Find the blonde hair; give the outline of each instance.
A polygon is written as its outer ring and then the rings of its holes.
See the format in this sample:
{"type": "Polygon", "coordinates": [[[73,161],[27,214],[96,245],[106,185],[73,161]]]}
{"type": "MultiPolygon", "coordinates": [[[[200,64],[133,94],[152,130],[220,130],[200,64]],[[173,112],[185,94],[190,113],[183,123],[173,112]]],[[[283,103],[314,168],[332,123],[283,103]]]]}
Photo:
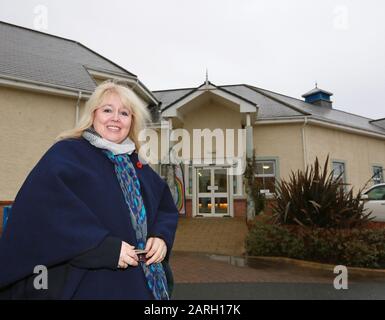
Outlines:
{"type": "Polygon", "coordinates": [[[141,144],[138,139],[139,134],[146,126],[146,122],[150,121],[150,116],[149,112],[144,104],[134,92],[127,87],[114,80],[108,80],[98,85],[86,103],[84,112],[81,118],[74,128],[63,132],[57,136],[56,140],[61,140],[69,138],[80,138],[85,130],[91,127],[93,123],[95,110],[100,107],[101,104],[105,95],[109,93],[114,93],[119,96],[124,106],[128,108],[132,114],[132,118],[130,130],[128,136],[136,145],[136,150],[139,150],[141,144]]]}

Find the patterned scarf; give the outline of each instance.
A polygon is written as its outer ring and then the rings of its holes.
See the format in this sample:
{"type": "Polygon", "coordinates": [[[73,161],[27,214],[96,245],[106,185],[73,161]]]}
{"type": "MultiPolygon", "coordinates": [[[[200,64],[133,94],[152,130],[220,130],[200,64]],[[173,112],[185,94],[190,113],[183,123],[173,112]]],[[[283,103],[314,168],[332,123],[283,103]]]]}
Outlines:
{"type": "MultiPolygon", "coordinates": [[[[140,191],[140,183],[133,165],[129,156],[135,148],[133,142],[128,138],[120,145],[108,141],[108,145],[104,142],[108,140],[103,139],[92,129],[88,129],[83,133],[83,137],[96,147],[101,148],[106,155],[114,164],[116,174],[127,205],[129,209],[130,213],[131,222],[134,229],[138,245],[137,249],[145,249],[147,238],[147,220],[146,211],[140,191]]],[[[156,300],[169,300],[166,276],[163,267],[161,263],[154,263],[148,266],[143,262],[139,262],[144,272],[147,282],[148,287],[152,292],[156,300]]]]}

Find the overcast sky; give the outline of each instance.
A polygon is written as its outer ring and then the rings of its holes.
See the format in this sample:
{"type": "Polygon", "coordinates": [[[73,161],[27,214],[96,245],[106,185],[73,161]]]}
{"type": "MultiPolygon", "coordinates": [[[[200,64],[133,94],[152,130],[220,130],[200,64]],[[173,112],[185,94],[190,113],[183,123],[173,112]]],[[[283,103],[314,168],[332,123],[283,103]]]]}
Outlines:
{"type": "Polygon", "coordinates": [[[376,119],[385,117],[385,0],[226,0],[106,0],[65,0],[0,0],[0,20],[30,28],[39,28],[45,32],[78,41],[137,75],[144,84],[152,90],[188,87],[195,87],[204,82],[206,67],[209,73],[209,80],[217,85],[245,83],[299,98],[304,93],[312,89],[317,80],[318,87],[334,93],[332,99],[334,108],[376,119]]]}

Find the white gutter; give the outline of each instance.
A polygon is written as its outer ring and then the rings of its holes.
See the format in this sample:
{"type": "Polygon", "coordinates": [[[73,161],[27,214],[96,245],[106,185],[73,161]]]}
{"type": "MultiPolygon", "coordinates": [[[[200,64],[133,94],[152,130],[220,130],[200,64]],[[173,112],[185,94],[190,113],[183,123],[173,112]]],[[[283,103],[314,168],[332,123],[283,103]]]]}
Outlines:
{"type": "Polygon", "coordinates": [[[287,118],[275,120],[273,120],[278,118],[274,118],[263,120],[257,120],[253,123],[256,125],[262,125],[281,124],[288,124],[303,123],[304,121],[302,117],[300,118],[287,118]]]}
{"type": "MultiPolygon", "coordinates": [[[[307,123],[342,131],[361,135],[381,139],[385,139],[385,133],[383,134],[373,132],[362,129],[359,129],[352,127],[336,124],[326,121],[319,120],[313,119],[307,119],[307,123]]],[[[268,120],[256,120],[253,125],[263,125],[284,124],[291,124],[302,123],[304,122],[303,118],[294,118],[296,119],[268,120]]]]}
{"type": "Polygon", "coordinates": [[[126,81],[131,83],[134,82],[132,86],[131,87],[131,88],[134,92],[134,89],[138,87],[141,91],[143,89],[141,88],[140,87],[138,78],[134,79],[132,80],[134,81],[126,81]]]}
{"type": "Polygon", "coordinates": [[[127,81],[127,79],[130,79],[135,80],[138,78],[135,76],[133,76],[123,73],[116,72],[108,70],[109,71],[103,71],[94,69],[91,67],[85,66],[85,67],[90,74],[96,77],[106,78],[110,78],[112,77],[118,80],[122,80],[127,81]]]}
{"type": "MultiPolygon", "coordinates": [[[[0,75],[0,85],[5,87],[9,87],[19,89],[24,89],[29,91],[38,92],[42,92],[54,95],[64,96],[69,97],[73,97],[77,98],[79,89],[63,86],[50,84],[32,80],[22,79],[5,75],[0,75]]],[[[89,98],[91,92],[83,92],[83,98],[89,98]]]]}
{"type": "Polygon", "coordinates": [[[159,102],[155,100],[155,98],[149,94],[149,89],[144,88],[137,77],[127,75],[123,75],[119,73],[110,72],[110,71],[106,72],[98,71],[91,68],[86,67],[88,71],[92,76],[97,77],[104,79],[108,79],[112,78],[121,81],[123,81],[134,85],[130,88],[133,89],[137,87],[142,95],[158,106],[159,102]]]}
{"type": "Polygon", "coordinates": [[[162,125],[161,122],[151,123],[153,122],[149,123],[146,127],[146,128],[151,129],[162,129],[162,125]]]}

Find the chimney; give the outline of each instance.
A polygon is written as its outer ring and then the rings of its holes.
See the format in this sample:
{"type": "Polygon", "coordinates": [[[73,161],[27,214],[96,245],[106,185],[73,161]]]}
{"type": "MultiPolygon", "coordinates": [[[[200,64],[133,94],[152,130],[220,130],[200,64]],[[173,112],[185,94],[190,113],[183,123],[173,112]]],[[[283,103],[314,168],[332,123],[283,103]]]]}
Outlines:
{"type": "Polygon", "coordinates": [[[332,102],[329,98],[334,94],[327,91],[321,89],[317,87],[316,83],[316,87],[310,91],[302,95],[303,98],[305,98],[305,102],[322,107],[332,109],[332,102]]]}

